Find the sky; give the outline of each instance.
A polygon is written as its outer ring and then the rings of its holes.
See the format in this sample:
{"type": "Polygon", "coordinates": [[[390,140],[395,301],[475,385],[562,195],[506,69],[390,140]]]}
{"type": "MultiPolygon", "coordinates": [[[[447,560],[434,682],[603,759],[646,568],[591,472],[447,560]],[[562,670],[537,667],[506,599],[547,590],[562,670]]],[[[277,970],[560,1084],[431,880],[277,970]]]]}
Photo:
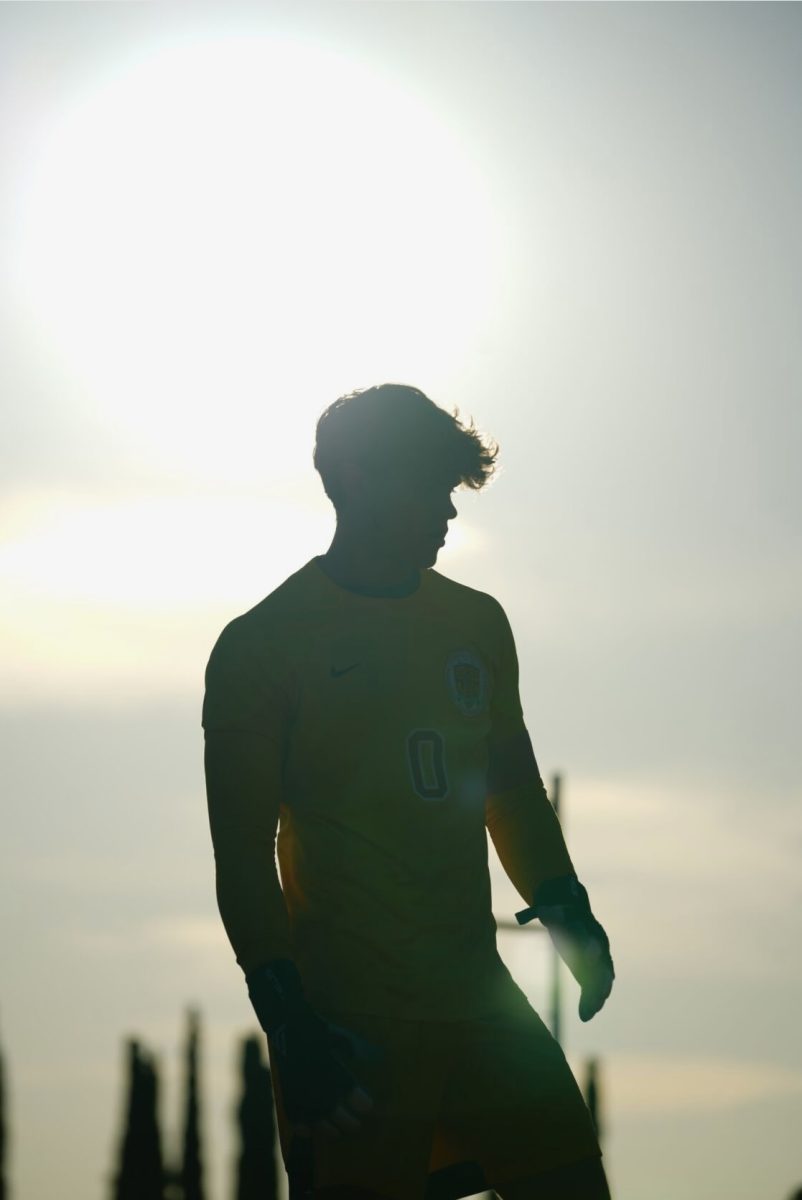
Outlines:
{"type": "MultiPolygon", "coordinates": [[[[177,1138],[185,1007],[200,1007],[209,1200],[230,1197],[237,1039],[256,1025],[216,908],[202,764],[202,673],[219,630],[330,543],[335,519],[311,462],[315,419],[341,393],[387,380],[413,384],[499,441],[499,474],[479,495],[456,493],[459,515],[435,569],[500,600],[516,634],[525,717],[546,782],[561,773],[563,824],[572,859],[611,941],[617,982],[604,1010],[583,1026],[574,981],[565,973],[564,1050],[580,1081],[589,1055],[600,1058],[604,1157],[615,1200],[786,1200],[802,1180],[802,1114],[799,679],[802,662],[802,474],[798,469],[802,372],[802,10],[797,3],[301,3],[286,5],[11,4],[0,7],[0,229],[1,281],[0,596],[2,765],[0,1041],[7,1069],[13,1200],[106,1196],[120,1135],[123,1038],[137,1036],[159,1056],[168,1153],[177,1138]]],[[[549,957],[543,938],[500,931],[499,950],[535,1007],[546,1016],[549,957]]],[[[495,914],[508,920],[521,903],[490,847],[495,914]]]]}

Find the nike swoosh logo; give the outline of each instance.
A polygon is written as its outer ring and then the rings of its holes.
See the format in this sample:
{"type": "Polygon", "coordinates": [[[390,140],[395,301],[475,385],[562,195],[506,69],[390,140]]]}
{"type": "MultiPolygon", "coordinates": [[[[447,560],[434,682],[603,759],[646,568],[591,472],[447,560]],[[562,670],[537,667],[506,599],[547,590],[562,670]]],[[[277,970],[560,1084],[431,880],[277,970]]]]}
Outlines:
{"type": "Polygon", "coordinates": [[[360,663],[355,663],[345,668],[337,669],[332,666],[330,672],[332,678],[337,678],[343,675],[349,671],[360,665],[360,663]]]}

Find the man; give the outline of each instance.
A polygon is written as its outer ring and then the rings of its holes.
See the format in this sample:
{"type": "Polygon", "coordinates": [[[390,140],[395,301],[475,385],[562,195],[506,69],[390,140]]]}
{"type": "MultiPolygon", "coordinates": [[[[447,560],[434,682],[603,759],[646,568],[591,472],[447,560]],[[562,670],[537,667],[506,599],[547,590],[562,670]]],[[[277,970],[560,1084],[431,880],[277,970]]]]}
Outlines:
{"type": "Polygon", "coordinates": [[[581,986],[580,1014],[586,1021],[602,1006],[613,984],[608,938],[593,916],[543,786],[521,710],[514,640],[502,606],[490,595],[457,583],[432,569],[456,511],[450,495],[458,485],[481,488],[493,474],[497,448],[413,387],[388,384],[340,397],[318,420],[314,461],[338,519],[329,551],[310,560],[253,608],[225,625],[208,660],[203,711],[206,783],[220,913],[260,1021],[267,1034],[281,1147],[294,1196],[421,1199],[431,1178],[464,1179],[464,1194],[489,1185],[505,1200],[609,1199],[593,1122],[561,1050],[503,964],[496,947],[485,830],[526,905],[518,921],[540,917],[581,986]]]}

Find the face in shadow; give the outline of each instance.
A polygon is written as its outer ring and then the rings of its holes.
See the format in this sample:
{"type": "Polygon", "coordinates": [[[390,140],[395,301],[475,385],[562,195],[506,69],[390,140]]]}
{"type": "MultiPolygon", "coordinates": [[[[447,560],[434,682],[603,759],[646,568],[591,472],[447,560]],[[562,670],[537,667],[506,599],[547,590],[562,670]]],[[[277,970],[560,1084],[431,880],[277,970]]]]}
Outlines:
{"type": "Polygon", "coordinates": [[[353,465],[346,482],[347,497],[338,517],[338,525],[352,543],[358,541],[365,552],[376,558],[394,562],[407,570],[432,567],[448,532],[448,522],[458,515],[451,496],[460,480],[444,473],[443,467],[417,465],[409,466],[393,465],[385,468],[369,470],[353,465]]]}

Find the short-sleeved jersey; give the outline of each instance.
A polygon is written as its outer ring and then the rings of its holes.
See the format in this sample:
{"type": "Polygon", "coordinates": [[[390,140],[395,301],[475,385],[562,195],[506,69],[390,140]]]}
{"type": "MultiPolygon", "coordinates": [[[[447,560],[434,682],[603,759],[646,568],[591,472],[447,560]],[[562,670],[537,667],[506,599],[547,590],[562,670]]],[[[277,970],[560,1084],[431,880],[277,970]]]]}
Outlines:
{"type": "Polygon", "coordinates": [[[491,896],[485,816],[489,736],[508,737],[524,729],[514,642],[503,608],[493,597],[428,569],[420,571],[418,590],[402,597],[365,596],[337,585],[313,558],[249,611],[233,619],[221,632],[208,661],[202,722],[205,729],[238,729],[260,734],[279,765],[280,795],[264,795],[265,814],[276,813],[278,862],[294,952],[310,1000],[336,1009],[422,1019],[459,1019],[497,1010],[514,984],[497,951],[491,896]]]}

